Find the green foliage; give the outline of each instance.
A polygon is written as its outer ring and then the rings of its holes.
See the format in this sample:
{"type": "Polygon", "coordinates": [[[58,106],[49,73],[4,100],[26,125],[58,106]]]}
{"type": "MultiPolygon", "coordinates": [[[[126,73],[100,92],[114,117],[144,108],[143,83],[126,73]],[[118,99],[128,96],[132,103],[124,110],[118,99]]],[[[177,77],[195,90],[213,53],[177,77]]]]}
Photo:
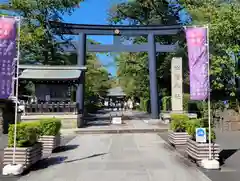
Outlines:
{"type": "Polygon", "coordinates": [[[186,130],[189,136],[190,134],[191,138],[195,140],[196,139],[195,135],[196,131],[196,127],[197,128],[201,127],[201,120],[199,119],[193,119],[189,120],[189,121],[187,125],[187,129],[186,130]]]}
{"type": "Polygon", "coordinates": [[[240,19],[240,5],[239,1],[231,0],[233,1],[207,0],[200,1],[198,0],[181,0],[180,2],[187,10],[191,16],[193,21],[192,24],[199,25],[209,24],[209,32],[210,50],[211,72],[211,79],[212,99],[214,100],[227,99],[225,98],[235,97],[235,87],[233,79],[239,72],[236,67],[236,61],[238,61],[240,57],[240,48],[239,44],[240,34],[240,27],[238,26],[240,19]]]}
{"type": "Polygon", "coordinates": [[[184,111],[188,111],[189,109],[189,105],[190,95],[188,94],[184,94],[183,97],[183,109],[184,111]]]}
{"type": "Polygon", "coordinates": [[[0,9],[9,10],[13,12],[18,15],[20,15],[24,18],[21,23],[21,37],[20,41],[21,45],[21,63],[33,63],[40,62],[44,64],[51,64],[58,65],[63,63],[64,59],[62,55],[62,50],[60,50],[60,44],[68,44],[69,38],[64,37],[55,29],[50,26],[49,21],[63,21],[62,16],[66,14],[70,15],[75,9],[76,5],[82,1],[80,0],[63,1],[55,0],[12,0],[11,3],[1,4],[0,9]],[[61,39],[61,43],[59,43],[59,39],[61,39]]]}
{"type": "MultiPolygon", "coordinates": [[[[86,89],[86,100],[92,101],[95,97],[102,97],[106,95],[109,88],[110,90],[111,86],[111,82],[108,73],[107,69],[104,68],[99,61],[96,56],[97,55],[90,54],[88,55],[87,66],[87,70],[85,78],[86,80],[85,91],[86,89]]],[[[87,104],[91,102],[86,102],[87,104]]]]}
{"type": "Polygon", "coordinates": [[[98,103],[93,103],[95,104],[91,103],[93,104],[90,103],[89,104],[85,104],[85,108],[86,112],[91,113],[95,113],[102,108],[102,105],[98,103]]]}
{"type": "MultiPolygon", "coordinates": [[[[235,60],[240,60],[240,48],[239,44],[240,34],[240,26],[238,25],[240,21],[240,5],[239,1],[203,0],[179,0],[180,4],[184,7],[191,17],[193,25],[209,25],[209,29],[211,73],[211,87],[212,93],[211,97],[212,101],[217,100],[222,100],[227,98],[232,99],[235,95],[236,90],[234,84],[233,77],[239,74],[239,70],[236,69],[235,64],[235,60]]],[[[127,23],[137,25],[163,24],[166,25],[179,23],[179,17],[177,16],[177,12],[174,13],[172,8],[169,8],[167,1],[161,0],[144,1],[140,0],[133,1],[120,3],[112,7],[109,16],[109,21],[113,24],[129,22],[127,23]]],[[[118,76],[121,84],[128,96],[135,96],[143,98],[149,98],[148,58],[146,53],[125,54],[125,53],[116,58],[118,69],[118,76]]],[[[182,34],[176,37],[172,36],[160,37],[162,38],[156,37],[156,41],[162,44],[177,41],[179,42],[180,46],[179,51],[173,54],[162,53],[157,55],[157,75],[159,86],[163,95],[170,95],[171,89],[169,82],[171,82],[171,74],[170,69],[172,56],[178,56],[183,57],[183,73],[184,92],[189,92],[189,72],[187,62],[187,52],[185,44],[185,35],[182,34]]],[[[184,110],[191,110],[198,113],[202,118],[204,110],[201,102],[184,101],[184,110]]],[[[146,37],[134,38],[134,43],[141,43],[146,42],[146,37]]],[[[163,109],[166,110],[166,104],[163,102],[163,109]]],[[[177,8],[178,12],[181,8],[177,8]]]]}
{"type": "MultiPolygon", "coordinates": [[[[196,128],[206,128],[207,140],[208,142],[209,138],[208,140],[209,136],[208,138],[209,133],[208,124],[205,123],[207,123],[206,120],[200,119],[191,119],[190,121],[189,119],[187,126],[186,125],[187,129],[186,130],[189,135],[190,135],[193,140],[196,140],[196,128]]],[[[216,136],[214,129],[211,128],[211,139],[212,143],[214,140],[215,142],[216,136]]]]}
{"type": "Polygon", "coordinates": [[[145,99],[143,97],[140,101],[140,103],[139,107],[141,111],[143,111],[148,112],[149,110],[149,104],[148,106],[149,102],[149,99],[145,99]]]}
{"type": "MultiPolygon", "coordinates": [[[[201,101],[191,101],[190,99],[190,95],[188,94],[184,94],[183,97],[183,110],[190,113],[195,113],[199,116],[197,117],[202,117],[203,115],[204,110],[203,109],[203,104],[205,104],[201,101]]],[[[170,111],[171,109],[171,96],[166,96],[162,98],[162,110],[165,111],[170,111]]]]}
{"type": "Polygon", "coordinates": [[[162,98],[162,109],[163,111],[167,111],[171,110],[171,96],[166,96],[162,98]]]}
{"type": "Polygon", "coordinates": [[[186,115],[182,114],[171,114],[171,120],[170,129],[174,131],[175,132],[185,132],[186,130],[189,119],[190,118],[186,115]]]}
{"type": "Polygon", "coordinates": [[[60,119],[52,118],[45,118],[47,119],[43,119],[39,121],[40,131],[40,135],[49,136],[55,136],[59,134],[60,133],[61,125],[61,121],[60,119]]]}
{"type": "MultiPolygon", "coordinates": [[[[32,123],[21,123],[17,124],[17,128],[16,145],[18,147],[30,147],[34,145],[36,143],[39,136],[39,130],[38,123],[30,122],[32,123]]],[[[8,139],[8,145],[9,147],[13,147],[14,143],[14,124],[12,124],[9,126],[8,139]]]]}
{"type": "MultiPolygon", "coordinates": [[[[115,24],[123,23],[127,22],[131,25],[157,25],[161,24],[168,25],[176,24],[180,18],[174,14],[172,10],[168,5],[168,1],[163,0],[145,1],[137,0],[133,2],[124,2],[113,6],[110,11],[109,15],[109,19],[110,23],[115,24]]],[[[116,57],[116,62],[118,70],[117,76],[119,77],[119,81],[120,85],[124,88],[124,92],[130,97],[136,97],[145,99],[149,99],[149,79],[148,60],[148,56],[146,52],[139,53],[121,53],[120,56],[116,57]]],[[[169,94],[170,90],[170,85],[171,79],[170,75],[171,57],[177,54],[173,54],[162,53],[157,55],[157,77],[159,85],[159,88],[166,90],[169,94]]],[[[156,36],[156,41],[163,44],[175,43],[176,37],[172,36],[173,37],[167,36],[160,37],[156,36]]],[[[148,41],[145,37],[138,37],[134,39],[134,43],[138,44],[143,43],[148,41]]],[[[179,41],[179,35],[178,38],[179,41]]]]}

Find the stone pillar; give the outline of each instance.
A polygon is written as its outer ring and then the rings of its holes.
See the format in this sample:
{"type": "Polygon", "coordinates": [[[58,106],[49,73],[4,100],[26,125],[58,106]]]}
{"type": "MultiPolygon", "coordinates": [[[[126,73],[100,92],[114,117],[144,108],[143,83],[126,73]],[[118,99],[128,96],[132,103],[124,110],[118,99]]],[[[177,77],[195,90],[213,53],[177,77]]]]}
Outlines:
{"type": "Polygon", "coordinates": [[[151,102],[150,100],[151,108],[151,118],[154,119],[158,119],[159,117],[159,111],[158,98],[157,81],[157,75],[156,70],[157,72],[156,65],[156,50],[155,37],[153,33],[150,33],[148,36],[148,42],[149,48],[148,52],[149,62],[149,72],[150,90],[150,96],[151,102]]]}
{"type": "MultiPolygon", "coordinates": [[[[79,128],[84,127],[85,124],[84,119],[84,104],[85,86],[85,74],[84,70],[81,74],[81,82],[78,86],[76,94],[77,110],[78,117],[77,120],[77,127],[79,128]]],[[[78,66],[82,67],[86,65],[86,34],[82,33],[79,34],[79,38],[78,51],[77,49],[78,55],[78,60],[77,62],[78,66]]]]}
{"type": "Polygon", "coordinates": [[[183,113],[183,90],[182,69],[182,58],[178,57],[174,57],[172,58],[171,69],[171,94],[172,92],[171,98],[172,112],[179,113],[183,113]]]}

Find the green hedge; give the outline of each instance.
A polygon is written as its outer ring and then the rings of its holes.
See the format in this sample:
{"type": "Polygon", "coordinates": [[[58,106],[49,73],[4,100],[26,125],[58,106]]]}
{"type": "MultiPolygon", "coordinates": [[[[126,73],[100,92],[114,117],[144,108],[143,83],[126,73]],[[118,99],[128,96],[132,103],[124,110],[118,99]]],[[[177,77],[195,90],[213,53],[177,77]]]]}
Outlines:
{"type": "Polygon", "coordinates": [[[60,133],[61,126],[62,126],[61,124],[61,120],[60,119],[52,118],[46,118],[48,119],[43,119],[39,121],[40,135],[50,136],[54,136],[60,133]]]}
{"type": "Polygon", "coordinates": [[[145,99],[143,97],[140,101],[140,110],[145,112],[149,112],[150,111],[149,108],[149,99],[145,99]]]}
{"type": "Polygon", "coordinates": [[[171,110],[171,96],[166,96],[162,98],[162,109],[163,111],[167,111],[171,110]]]}
{"type": "Polygon", "coordinates": [[[189,117],[187,115],[181,114],[171,114],[171,118],[170,129],[175,132],[185,132],[187,128],[188,120],[189,122],[189,117]]]}
{"type": "MultiPolygon", "coordinates": [[[[195,113],[199,116],[197,117],[203,117],[204,111],[204,103],[201,101],[194,101],[190,100],[190,95],[188,94],[184,94],[183,99],[183,110],[190,113],[195,113]]],[[[166,96],[162,98],[162,110],[165,111],[170,111],[171,109],[171,96],[166,96]]]]}
{"type": "MultiPolygon", "coordinates": [[[[39,135],[40,131],[37,123],[30,122],[32,123],[21,123],[17,124],[17,128],[16,145],[18,147],[28,147],[32,146],[37,142],[39,135]]],[[[13,147],[14,143],[14,124],[12,124],[9,126],[8,139],[8,145],[9,147],[13,147]]]]}
{"type": "Polygon", "coordinates": [[[85,111],[88,113],[95,113],[102,108],[102,105],[101,105],[97,103],[88,103],[86,104],[85,105],[85,111]]]}
{"type": "MultiPolygon", "coordinates": [[[[19,147],[29,147],[34,145],[37,141],[39,137],[39,136],[43,135],[48,136],[54,136],[58,134],[59,134],[61,127],[61,120],[54,118],[50,118],[46,119],[43,119],[38,121],[28,122],[24,122],[17,124],[17,129],[16,146],[19,147]]],[[[14,141],[14,124],[13,124],[9,126],[8,139],[8,145],[9,147],[13,147],[14,141]]]]}

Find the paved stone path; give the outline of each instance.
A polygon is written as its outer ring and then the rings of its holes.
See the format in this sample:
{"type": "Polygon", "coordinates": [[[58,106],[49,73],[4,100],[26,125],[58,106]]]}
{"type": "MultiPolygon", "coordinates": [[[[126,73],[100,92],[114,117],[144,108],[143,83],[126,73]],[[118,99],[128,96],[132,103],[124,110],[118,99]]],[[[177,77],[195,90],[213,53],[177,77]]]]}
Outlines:
{"type": "Polygon", "coordinates": [[[168,150],[164,146],[164,141],[156,134],[149,133],[145,134],[116,134],[86,135],[79,135],[67,144],[70,146],[79,145],[77,148],[55,155],[55,160],[59,160],[55,164],[44,169],[30,172],[28,175],[22,177],[17,181],[44,181],[48,180],[55,181],[160,181],[209,181],[206,177],[194,167],[189,167],[185,165],[177,158],[176,153],[168,150]]]}

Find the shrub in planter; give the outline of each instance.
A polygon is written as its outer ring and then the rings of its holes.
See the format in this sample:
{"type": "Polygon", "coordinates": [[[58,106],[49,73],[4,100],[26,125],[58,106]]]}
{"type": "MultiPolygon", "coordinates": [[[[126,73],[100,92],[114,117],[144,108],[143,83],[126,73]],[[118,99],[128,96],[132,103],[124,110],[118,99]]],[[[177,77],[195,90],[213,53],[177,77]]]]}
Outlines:
{"type": "Polygon", "coordinates": [[[46,153],[50,153],[56,148],[60,145],[60,138],[61,120],[59,119],[54,118],[51,118],[47,119],[43,119],[39,121],[40,132],[40,136],[39,141],[43,143],[43,152],[46,153]]]}
{"type": "MultiPolygon", "coordinates": [[[[201,119],[193,119],[188,122],[187,128],[187,132],[190,136],[190,137],[187,141],[187,145],[186,152],[188,155],[190,157],[196,161],[199,162],[203,159],[207,159],[209,156],[209,141],[208,136],[209,130],[206,124],[206,121],[201,119]],[[200,127],[204,128],[205,126],[206,130],[206,133],[207,143],[200,143],[196,142],[196,128],[200,128],[200,127]]],[[[219,145],[215,143],[216,136],[215,133],[214,129],[211,129],[211,148],[212,158],[219,160],[219,155],[220,149],[219,145]]]]}
{"type": "Polygon", "coordinates": [[[61,120],[59,119],[54,118],[50,118],[48,119],[43,119],[39,121],[40,127],[40,133],[41,135],[50,136],[55,136],[59,134],[61,127],[61,120]]]}
{"type": "MultiPolygon", "coordinates": [[[[189,135],[192,140],[196,141],[196,128],[201,128],[199,127],[206,128],[206,132],[207,142],[209,141],[209,134],[208,136],[209,130],[208,125],[207,125],[205,120],[201,119],[191,119],[193,120],[189,120],[186,126],[187,127],[186,130],[189,135]]],[[[214,129],[211,129],[211,142],[215,142],[216,136],[214,129]]]]}
{"type": "Polygon", "coordinates": [[[180,114],[172,114],[171,116],[171,120],[169,133],[168,138],[169,142],[176,146],[183,146],[185,145],[188,138],[188,135],[186,131],[186,127],[188,123],[189,119],[190,118],[186,115],[180,114]]]}
{"type": "MultiPolygon", "coordinates": [[[[42,144],[38,143],[39,129],[38,129],[36,124],[31,123],[31,124],[24,123],[20,123],[18,124],[17,125],[16,146],[16,163],[24,165],[24,168],[27,168],[41,159],[42,153],[42,144]]],[[[4,162],[3,160],[4,165],[6,165],[12,163],[13,150],[14,142],[14,125],[10,125],[9,127],[8,138],[8,147],[4,149],[4,162]]]]}
{"type": "Polygon", "coordinates": [[[188,120],[189,122],[189,117],[187,115],[181,114],[171,114],[171,120],[170,129],[174,131],[175,132],[184,132],[186,131],[186,127],[188,120]]]}

